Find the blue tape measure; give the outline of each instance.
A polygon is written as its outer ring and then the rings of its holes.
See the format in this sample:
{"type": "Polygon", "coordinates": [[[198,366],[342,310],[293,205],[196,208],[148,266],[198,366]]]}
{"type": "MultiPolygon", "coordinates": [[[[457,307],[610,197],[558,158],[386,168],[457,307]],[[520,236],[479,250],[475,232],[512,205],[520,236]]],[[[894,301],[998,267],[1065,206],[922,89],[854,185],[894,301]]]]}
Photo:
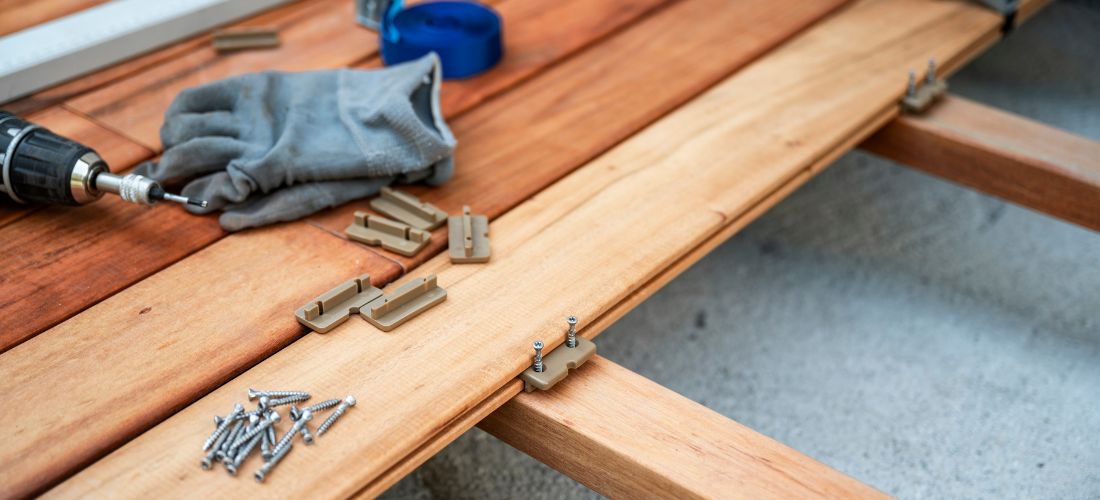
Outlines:
{"type": "Polygon", "coordinates": [[[503,56],[502,33],[502,23],[498,14],[490,8],[475,2],[459,1],[443,1],[422,3],[403,10],[403,1],[395,0],[384,6],[378,28],[381,40],[381,52],[384,64],[391,65],[417,59],[431,52],[437,53],[441,60],[443,77],[447,79],[463,78],[476,75],[494,66],[503,56]]]}

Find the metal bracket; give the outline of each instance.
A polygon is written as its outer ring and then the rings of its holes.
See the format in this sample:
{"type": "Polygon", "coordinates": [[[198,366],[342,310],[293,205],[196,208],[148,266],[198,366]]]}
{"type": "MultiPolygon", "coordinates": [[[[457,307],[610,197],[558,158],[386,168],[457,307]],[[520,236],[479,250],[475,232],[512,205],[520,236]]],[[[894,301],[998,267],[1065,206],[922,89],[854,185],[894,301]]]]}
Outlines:
{"type": "Polygon", "coordinates": [[[937,99],[946,94],[948,87],[946,81],[936,76],[935,60],[929,60],[928,67],[925,78],[921,84],[917,84],[915,71],[910,71],[906,94],[901,100],[902,111],[911,114],[918,114],[924,111],[937,99]]]}
{"type": "Polygon", "coordinates": [[[435,274],[427,277],[414,280],[398,288],[394,293],[385,295],[373,301],[364,308],[360,309],[360,315],[370,323],[384,331],[389,331],[418,315],[433,306],[444,301],[447,295],[446,290],[438,286],[435,274]]]}
{"type": "Polygon", "coordinates": [[[519,375],[524,382],[524,392],[531,392],[536,389],[543,390],[548,390],[567,376],[570,369],[576,369],[580,367],[596,353],[596,346],[592,341],[578,336],[576,347],[571,348],[564,342],[553,351],[543,357],[543,371],[535,372],[532,366],[519,375]]]}
{"type": "Polygon", "coordinates": [[[216,31],[213,35],[213,46],[219,52],[225,52],[250,49],[279,47],[280,43],[277,31],[267,28],[239,28],[235,29],[227,29],[216,31]]]}
{"type": "Polygon", "coordinates": [[[423,202],[413,195],[387,187],[383,187],[380,192],[380,197],[373,199],[369,205],[375,210],[390,217],[415,228],[423,230],[431,230],[439,227],[447,221],[448,214],[431,204],[423,202]]]}
{"type": "Polygon", "coordinates": [[[370,215],[365,212],[357,211],[353,224],[347,227],[345,232],[350,239],[370,245],[379,246],[383,248],[405,256],[413,256],[428,244],[430,232],[413,228],[405,224],[380,217],[370,215]]]}
{"type": "Polygon", "coordinates": [[[449,217],[448,222],[448,240],[450,260],[454,263],[483,263],[489,261],[491,252],[488,236],[489,231],[488,218],[483,215],[470,215],[470,206],[463,206],[462,215],[449,217]]]}
{"type": "Polygon", "coordinates": [[[358,313],[372,301],[382,296],[383,292],[370,284],[370,276],[365,274],[360,277],[348,281],[334,288],[298,309],[295,314],[298,322],[319,333],[326,333],[347,320],[350,315],[358,313]]]}

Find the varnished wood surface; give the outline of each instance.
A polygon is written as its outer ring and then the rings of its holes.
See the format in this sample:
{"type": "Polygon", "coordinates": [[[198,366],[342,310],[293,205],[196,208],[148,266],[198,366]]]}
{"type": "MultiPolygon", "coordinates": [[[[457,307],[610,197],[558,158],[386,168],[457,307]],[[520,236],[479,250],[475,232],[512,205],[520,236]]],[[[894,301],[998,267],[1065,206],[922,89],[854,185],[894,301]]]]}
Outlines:
{"type": "Polygon", "coordinates": [[[885,494],[661,386],[598,355],[550,390],[519,394],[479,424],[486,431],[609,498],[748,498],[888,498],[885,494]]]}
{"type": "Polygon", "coordinates": [[[449,299],[391,333],[382,333],[361,321],[350,321],[329,334],[305,336],[59,486],[51,494],[76,497],[93,489],[120,496],[153,496],[182,490],[194,494],[256,494],[257,485],[239,481],[212,481],[180,452],[209,430],[209,416],[232,406],[247,385],[307,385],[321,393],[355,393],[361,403],[341,420],[339,432],[356,438],[334,440],[293,452],[280,467],[292,468],[296,474],[274,475],[268,485],[290,495],[324,490],[338,496],[354,493],[495,392],[529,364],[531,340],[544,339],[551,349],[561,342],[561,316],[574,312],[585,322],[604,313],[793,180],[893,110],[905,82],[891,76],[924,61],[930,55],[945,60],[973,47],[977,40],[999,28],[999,17],[964,2],[865,1],[817,26],[493,221],[494,260],[484,266],[456,266],[441,255],[426,264],[417,274],[437,273],[449,299]]]}
{"type": "Polygon", "coordinates": [[[924,114],[900,116],[868,140],[863,147],[877,154],[941,177],[1095,230],[1100,230],[1100,143],[959,97],[951,96],[936,104],[924,114]]]}

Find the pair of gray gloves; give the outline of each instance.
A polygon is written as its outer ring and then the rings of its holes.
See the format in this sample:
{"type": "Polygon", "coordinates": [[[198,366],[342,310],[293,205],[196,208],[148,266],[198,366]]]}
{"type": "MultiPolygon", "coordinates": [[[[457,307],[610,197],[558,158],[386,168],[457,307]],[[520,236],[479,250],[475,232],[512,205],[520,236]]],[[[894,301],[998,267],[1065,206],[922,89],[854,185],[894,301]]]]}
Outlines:
{"type": "Polygon", "coordinates": [[[182,91],[169,107],[161,133],[164,152],[159,162],[140,165],[136,172],[168,184],[190,180],[181,191],[184,196],[208,201],[207,208],[187,207],[196,214],[224,210],[218,221],[229,231],[300,218],[320,210],[374,194],[389,183],[422,181],[435,186],[448,180],[453,172],[454,137],[442,118],[438,97],[441,79],[439,58],[432,54],[415,61],[379,70],[337,70],[297,73],[267,72],[243,75],[182,91]]]}

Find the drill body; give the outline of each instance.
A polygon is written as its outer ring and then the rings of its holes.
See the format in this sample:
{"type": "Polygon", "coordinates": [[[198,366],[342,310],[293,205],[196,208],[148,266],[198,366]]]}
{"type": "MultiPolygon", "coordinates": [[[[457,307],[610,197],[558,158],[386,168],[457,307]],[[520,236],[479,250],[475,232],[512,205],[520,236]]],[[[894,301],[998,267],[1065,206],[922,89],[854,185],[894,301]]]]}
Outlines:
{"type": "Polygon", "coordinates": [[[0,191],[16,202],[75,206],[87,204],[98,199],[105,193],[113,193],[132,203],[150,205],[162,200],[206,207],[206,202],[168,193],[154,180],[135,174],[121,176],[112,174],[103,159],[92,149],[4,111],[0,111],[0,191]]]}

